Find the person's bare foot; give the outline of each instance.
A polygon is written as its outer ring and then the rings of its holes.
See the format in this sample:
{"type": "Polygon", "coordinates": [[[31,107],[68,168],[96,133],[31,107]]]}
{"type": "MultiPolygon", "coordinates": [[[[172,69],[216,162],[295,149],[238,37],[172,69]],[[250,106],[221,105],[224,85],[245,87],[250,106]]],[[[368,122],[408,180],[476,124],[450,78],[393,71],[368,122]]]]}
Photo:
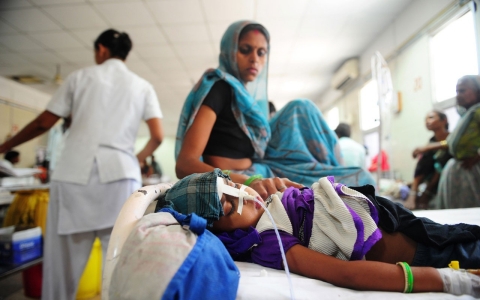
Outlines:
{"type": "Polygon", "coordinates": [[[405,208],[412,210],[416,208],[416,192],[414,191],[410,191],[409,195],[407,199],[403,204],[405,208]]]}

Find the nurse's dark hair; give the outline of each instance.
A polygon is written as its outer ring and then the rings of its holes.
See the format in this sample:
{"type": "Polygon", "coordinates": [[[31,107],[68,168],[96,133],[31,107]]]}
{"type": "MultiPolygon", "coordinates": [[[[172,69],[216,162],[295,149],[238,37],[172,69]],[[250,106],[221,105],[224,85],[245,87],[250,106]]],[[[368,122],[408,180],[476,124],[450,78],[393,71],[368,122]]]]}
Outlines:
{"type": "Polygon", "coordinates": [[[249,24],[242,29],[239,36],[239,40],[241,40],[244,35],[250,31],[255,30],[257,30],[264,35],[267,41],[268,44],[269,42],[269,34],[265,27],[259,24],[249,24]]]}
{"type": "Polygon", "coordinates": [[[117,57],[123,60],[125,60],[133,45],[131,40],[128,34],[124,32],[120,32],[116,30],[112,29],[108,29],[100,34],[94,43],[95,50],[99,50],[99,44],[101,44],[105,47],[109,49],[112,57],[117,57]]]}

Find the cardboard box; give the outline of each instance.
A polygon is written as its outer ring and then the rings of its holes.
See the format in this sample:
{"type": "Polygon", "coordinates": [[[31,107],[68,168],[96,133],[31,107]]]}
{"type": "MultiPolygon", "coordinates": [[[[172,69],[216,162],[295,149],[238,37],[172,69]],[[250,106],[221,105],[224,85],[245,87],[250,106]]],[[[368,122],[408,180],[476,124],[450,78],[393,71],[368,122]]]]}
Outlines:
{"type": "Polygon", "coordinates": [[[4,264],[15,265],[21,264],[42,256],[42,234],[41,227],[37,227],[19,231],[15,231],[15,226],[8,226],[10,227],[0,228],[0,263],[4,264]]]}

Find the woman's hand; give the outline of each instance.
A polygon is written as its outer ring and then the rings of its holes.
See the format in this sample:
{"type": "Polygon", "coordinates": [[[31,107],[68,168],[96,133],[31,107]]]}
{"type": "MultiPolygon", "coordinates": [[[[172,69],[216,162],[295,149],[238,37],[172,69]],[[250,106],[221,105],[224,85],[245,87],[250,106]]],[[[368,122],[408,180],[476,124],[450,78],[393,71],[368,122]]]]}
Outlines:
{"type": "Polygon", "coordinates": [[[412,154],[413,158],[415,158],[419,155],[424,153],[428,151],[435,151],[441,149],[448,149],[448,146],[445,140],[440,142],[436,142],[430,143],[423,147],[419,147],[414,150],[412,154]]]}
{"type": "Polygon", "coordinates": [[[404,207],[410,210],[412,210],[416,208],[417,191],[413,190],[411,190],[408,197],[404,203],[404,207]]]}
{"type": "Polygon", "coordinates": [[[412,154],[413,158],[417,158],[417,156],[424,153],[425,151],[424,147],[419,147],[415,149],[412,154]]]}
{"type": "Polygon", "coordinates": [[[465,169],[470,170],[480,161],[480,155],[475,155],[474,157],[468,158],[463,159],[462,162],[461,166],[465,169]]]}
{"type": "Polygon", "coordinates": [[[271,194],[275,194],[278,191],[283,192],[286,188],[291,187],[300,188],[304,187],[303,185],[289,180],[290,179],[284,178],[275,177],[273,178],[257,179],[250,183],[249,187],[253,189],[258,192],[262,199],[267,199],[271,194]]]}

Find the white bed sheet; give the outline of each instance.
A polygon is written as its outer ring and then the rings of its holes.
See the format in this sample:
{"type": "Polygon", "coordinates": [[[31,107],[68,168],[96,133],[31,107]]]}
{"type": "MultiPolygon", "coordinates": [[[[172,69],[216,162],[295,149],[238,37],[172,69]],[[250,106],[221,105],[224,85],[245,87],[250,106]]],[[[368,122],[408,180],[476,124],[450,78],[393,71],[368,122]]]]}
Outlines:
{"type": "MultiPolygon", "coordinates": [[[[308,278],[294,274],[291,274],[292,282],[296,299],[359,299],[378,300],[425,299],[474,299],[473,297],[465,295],[459,296],[455,296],[443,293],[422,293],[408,294],[389,292],[356,291],[351,289],[341,288],[322,281],[308,278]]],[[[290,293],[288,281],[284,271],[267,268],[251,263],[236,262],[241,274],[240,283],[236,299],[290,299],[290,293]]],[[[426,217],[439,223],[446,224],[466,223],[480,225],[480,208],[470,208],[466,209],[430,210],[418,211],[414,211],[415,215],[422,217],[426,217]]]]}

